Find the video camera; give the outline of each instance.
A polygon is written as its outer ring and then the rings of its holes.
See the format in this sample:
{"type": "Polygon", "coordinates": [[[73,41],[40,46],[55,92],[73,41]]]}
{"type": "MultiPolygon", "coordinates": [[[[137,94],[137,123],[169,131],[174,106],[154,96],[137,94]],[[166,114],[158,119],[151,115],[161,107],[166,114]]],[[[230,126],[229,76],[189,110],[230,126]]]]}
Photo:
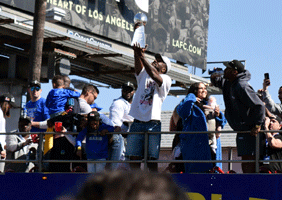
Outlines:
{"type": "Polygon", "coordinates": [[[213,70],[209,69],[208,72],[209,75],[216,74],[220,75],[220,76],[224,74],[224,70],[221,68],[214,68],[213,70]]]}

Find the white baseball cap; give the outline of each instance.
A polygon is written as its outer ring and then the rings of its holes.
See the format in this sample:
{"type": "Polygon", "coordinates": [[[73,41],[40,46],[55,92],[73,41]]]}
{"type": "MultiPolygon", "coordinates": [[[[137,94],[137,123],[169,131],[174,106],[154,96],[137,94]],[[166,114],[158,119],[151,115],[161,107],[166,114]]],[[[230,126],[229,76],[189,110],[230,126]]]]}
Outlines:
{"type": "Polygon", "coordinates": [[[161,58],[162,61],[166,64],[167,68],[166,73],[170,71],[171,67],[171,63],[169,58],[165,56],[163,56],[159,54],[155,54],[155,57],[156,59],[161,58]]]}

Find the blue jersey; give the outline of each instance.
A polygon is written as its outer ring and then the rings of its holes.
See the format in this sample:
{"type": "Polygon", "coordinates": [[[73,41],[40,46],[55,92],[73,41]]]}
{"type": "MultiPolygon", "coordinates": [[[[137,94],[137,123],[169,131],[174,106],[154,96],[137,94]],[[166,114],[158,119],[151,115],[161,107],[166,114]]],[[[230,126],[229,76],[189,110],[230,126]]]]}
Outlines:
{"type": "MultiPolygon", "coordinates": [[[[41,97],[40,99],[34,102],[30,101],[26,104],[25,109],[26,114],[27,112],[27,116],[29,116],[33,121],[38,122],[44,121],[50,118],[49,113],[49,111],[47,107],[46,106],[46,101],[45,99],[41,97]]],[[[31,132],[44,132],[47,130],[45,129],[41,129],[34,127],[32,127],[31,132]]]]}
{"type": "Polygon", "coordinates": [[[68,98],[77,98],[81,95],[80,94],[79,92],[67,89],[59,88],[53,88],[49,93],[46,100],[46,105],[49,110],[49,115],[60,112],[65,111],[65,107],[68,98]]]}
{"type": "MultiPolygon", "coordinates": [[[[108,156],[108,135],[102,136],[100,134],[96,134],[90,133],[88,135],[87,128],[84,128],[78,135],[76,141],[76,146],[81,146],[81,143],[85,137],[86,135],[86,149],[87,159],[98,159],[107,158],[108,156]]],[[[110,132],[114,132],[114,127],[102,123],[99,127],[98,132],[102,131],[102,130],[106,129],[110,132]]]]}

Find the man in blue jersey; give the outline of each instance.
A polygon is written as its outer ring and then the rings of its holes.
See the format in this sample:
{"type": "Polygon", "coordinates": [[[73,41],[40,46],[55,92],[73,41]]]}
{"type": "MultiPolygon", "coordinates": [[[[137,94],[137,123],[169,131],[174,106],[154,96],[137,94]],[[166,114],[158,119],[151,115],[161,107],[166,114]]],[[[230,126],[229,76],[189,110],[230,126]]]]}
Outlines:
{"type": "MultiPolygon", "coordinates": [[[[86,136],[86,150],[87,160],[91,160],[104,161],[108,158],[108,144],[109,144],[112,137],[113,136],[105,133],[116,131],[114,130],[116,129],[112,126],[102,123],[99,112],[93,111],[88,114],[88,122],[87,127],[80,132],[76,139],[76,144],[77,150],[76,154],[82,159],[82,149],[81,144],[82,146],[82,141],[86,136]]],[[[101,172],[105,169],[106,163],[87,163],[87,169],[89,173],[94,173],[101,172]]]]}
{"type": "Polygon", "coordinates": [[[28,91],[31,100],[27,102],[26,106],[25,107],[27,114],[32,120],[32,126],[31,132],[45,132],[47,128],[47,124],[46,120],[50,118],[49,113],[49,111],[45,104],[46,100],[45,99],[41,97],[41,91],[42,93],[41,85],[39,81],[36,80],[31,82],[28,86],[28,91]]]}

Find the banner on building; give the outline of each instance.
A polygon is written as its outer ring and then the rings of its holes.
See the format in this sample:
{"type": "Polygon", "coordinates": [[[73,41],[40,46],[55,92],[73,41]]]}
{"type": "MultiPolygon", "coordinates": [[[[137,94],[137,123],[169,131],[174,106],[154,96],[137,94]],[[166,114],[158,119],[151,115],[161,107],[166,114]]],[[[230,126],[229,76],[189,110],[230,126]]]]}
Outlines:
{"type": "MultiPolygon", "coordinates": [[[[160,53],[181,63],[200,68],[206,70],[207,46],[209,11],[209,0],[117,0],[47,0],[47,9],[54,7],[60,8],[66,10],[66,15],[62,20],[62,22],[77,28],[85,30],[130,45],[133,36],[134,28],[133,18],[138,12],[142,12],[147,15],[148,21],[145,27],[146,41],[148,45],[148,51],[155,53],[160,53]]],[[[30,12],[34,12],[35,0],[0,0],[3,3],[30,12]]]]}

